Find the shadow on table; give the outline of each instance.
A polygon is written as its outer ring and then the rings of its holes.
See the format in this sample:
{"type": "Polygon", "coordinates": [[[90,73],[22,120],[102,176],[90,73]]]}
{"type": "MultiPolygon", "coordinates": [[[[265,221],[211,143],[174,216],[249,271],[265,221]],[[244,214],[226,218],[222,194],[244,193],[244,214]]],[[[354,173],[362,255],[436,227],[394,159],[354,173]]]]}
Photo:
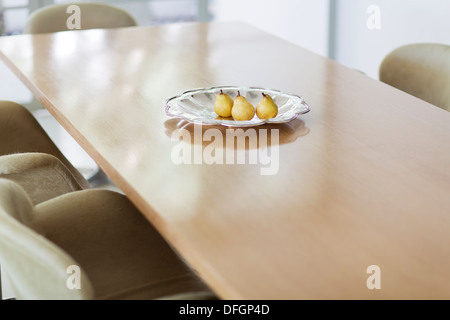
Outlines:
{"type": "Polygon", "coordinates": [[[175,141],[183,141],[195,145],[203,145],[203,147],[213,144],[216,146],[222,145],[223,148],[247,149],[252,149],[262,147],[268,147],[292,143],[300,137],[305,136],[310,133],[310,129],[306,127],[304,121],[297,118],[287,123],[279,124],[268,124],[252,127],[242,128],[208,125],[203,125],[194,124],[182,119],[177,119],[173,118],[165,121],[166,135],[175,141]]]}

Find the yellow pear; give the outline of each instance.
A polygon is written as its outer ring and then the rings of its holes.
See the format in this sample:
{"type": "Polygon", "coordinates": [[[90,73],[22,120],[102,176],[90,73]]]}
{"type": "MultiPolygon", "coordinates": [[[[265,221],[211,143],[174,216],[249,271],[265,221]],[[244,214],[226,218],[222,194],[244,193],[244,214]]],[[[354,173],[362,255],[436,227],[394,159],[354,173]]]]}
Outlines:
{"type": "Polygon", "coordinates": [[[255,113],[255,109],[253,105],[247,101],[245,97],[241,96],[239,90],[237,95],[234,100],[234,104],[232,110],[232,116],[235,120],[239,121],[243,121],[250,120],[254,117],[255,113]]]}
{"type": "Polygon", "coordinates": [[[221,117],[228,118],[226,117],[231,117],[231,112],[233,105],[233,100],[229,95],[224,93],[221,89],[220,92],[216,97],[214,105],[214,109],[215,113],[221,117]]]}
{"type": "Polygon", "coordinates": [[[268,119],[276,117],[278,113],[278,107],[276,104],[270,96],[264,93],[262,93],[263,96],[256,108],[256,113],[259,119],[268,119]]]}

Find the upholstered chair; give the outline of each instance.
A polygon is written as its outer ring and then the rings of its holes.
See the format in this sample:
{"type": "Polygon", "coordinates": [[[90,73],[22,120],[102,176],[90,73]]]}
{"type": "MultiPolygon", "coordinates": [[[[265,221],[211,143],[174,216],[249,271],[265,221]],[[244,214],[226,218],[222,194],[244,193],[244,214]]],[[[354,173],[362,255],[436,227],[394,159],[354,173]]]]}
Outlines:
{"type": "Polygon", "coordinates": [[[80,22],[80,29],[109,28],[131,27],[137,25],[136,20],[126,11],[116,6],[102,3],[74,3],[72,4],[58,4],[45,6],[33,12],[29,17],[24,28],[24,33],[32,34],[45,33],[72,30],[70,25],[68,28],[68,21],[73,14],[79,14],[80,22]],[[75,5],[78,12],[71,10],[71,5],[75,5]]]}
{"type": "Polygon", "coordinates": [[[214,299],[215,295],[211,291],[171,248],[151,225],[124,195],[112,191],[95,189],[72,192],[35,205],[23,188],[13,181],[0,178],[0,260],[9,278],[17,299],[98,299],[102,300],[111,299],[214,299]]]}
{"type": "Polygon", "coordinates": [[[396,49],[389,53],[384,59],[381,64],[379,72],[379,79],[383,82],[450,112],[450,45],[431,43],[417,43],[403,46],[396,49]]]}

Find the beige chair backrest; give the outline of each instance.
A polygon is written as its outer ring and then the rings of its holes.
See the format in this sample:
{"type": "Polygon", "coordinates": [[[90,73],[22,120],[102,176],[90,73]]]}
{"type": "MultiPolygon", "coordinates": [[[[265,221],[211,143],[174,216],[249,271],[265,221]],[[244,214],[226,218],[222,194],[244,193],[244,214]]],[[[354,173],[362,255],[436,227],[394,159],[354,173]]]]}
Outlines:
{"type": "Polygon", "coordinates": [[[450,111],[450,46],[442,44],[433,44],[421,43],[403,46],[396,49],[386,56],[380,67],[379,74],[379,80],[412,95],[448,111],[450,111]]]}
{"type": "Polygon", "coordinates": [[[93,291],[90,281],[84,276],[80,278],[81,284],[80,289],[70,287],[71,281],[71,266],[77,265],[73,259],[58,247],[46,239],[33,229],[33,206],[30,199],[23,189],[14,182],[4,179],[0,179],[0,263],[4,266],[16,296],[20,299],[56,299],[60,300],[67,299],[92,299],[93,291]]]}
{"type": "Polygon", "coordinates": [[[136,26],[137,22],[129,13],[122,9],[112,5],[96,3],[74,3],[72,4],[59,4],[46,6],[33,12],[30,16],[24,28],[24,33],[30,34],[49,33],[69,30],[67,23],[73,12],[67,9],[72,5],[76,5],[80,10],[80,29],[113,28],[129,27],[136,26]]]}

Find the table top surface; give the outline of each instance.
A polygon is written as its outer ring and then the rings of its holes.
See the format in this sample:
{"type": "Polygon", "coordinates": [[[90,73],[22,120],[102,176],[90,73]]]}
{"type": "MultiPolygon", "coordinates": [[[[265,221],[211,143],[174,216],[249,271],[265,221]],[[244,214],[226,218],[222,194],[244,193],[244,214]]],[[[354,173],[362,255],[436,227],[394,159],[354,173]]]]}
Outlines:
{"type": "Polygon", "coordinates": [[[136,205],[167,240],[223,299],[395,299],[450,298],[450,113],[260,30],[236,21],[205,24],[190,23],[164,26],[66,32],[0,38],[0,57],[136,205]],[[165,115],[165,100],[189,89],[224,85],[255,86],[276,89],[305,97],[312,111],[286,124],[260,126],[240,131],[223,127],[202,127],[165,115]],[[265,158],[248,145],[241,148],[216,143],[229,132],[254,133],[261,139],[261,129],[268,134],[268,148],[258,145],[257,150],[267,152],[265,158]],[[215,152],[258,156],[255,164],[248,160],[241,164],[206,164],[205,155],[211,155],[213,135],[215,152]],[[177,156],[189,151],[198,158],[191,163],[177,164],[177,156]],[[268,157],[275,174],[264,175],[268,157]],[[381,289],[369,290],[370,284],[381,284],[381,289]],[[368,266],[379,266],[373,273],[368,266]]]}

